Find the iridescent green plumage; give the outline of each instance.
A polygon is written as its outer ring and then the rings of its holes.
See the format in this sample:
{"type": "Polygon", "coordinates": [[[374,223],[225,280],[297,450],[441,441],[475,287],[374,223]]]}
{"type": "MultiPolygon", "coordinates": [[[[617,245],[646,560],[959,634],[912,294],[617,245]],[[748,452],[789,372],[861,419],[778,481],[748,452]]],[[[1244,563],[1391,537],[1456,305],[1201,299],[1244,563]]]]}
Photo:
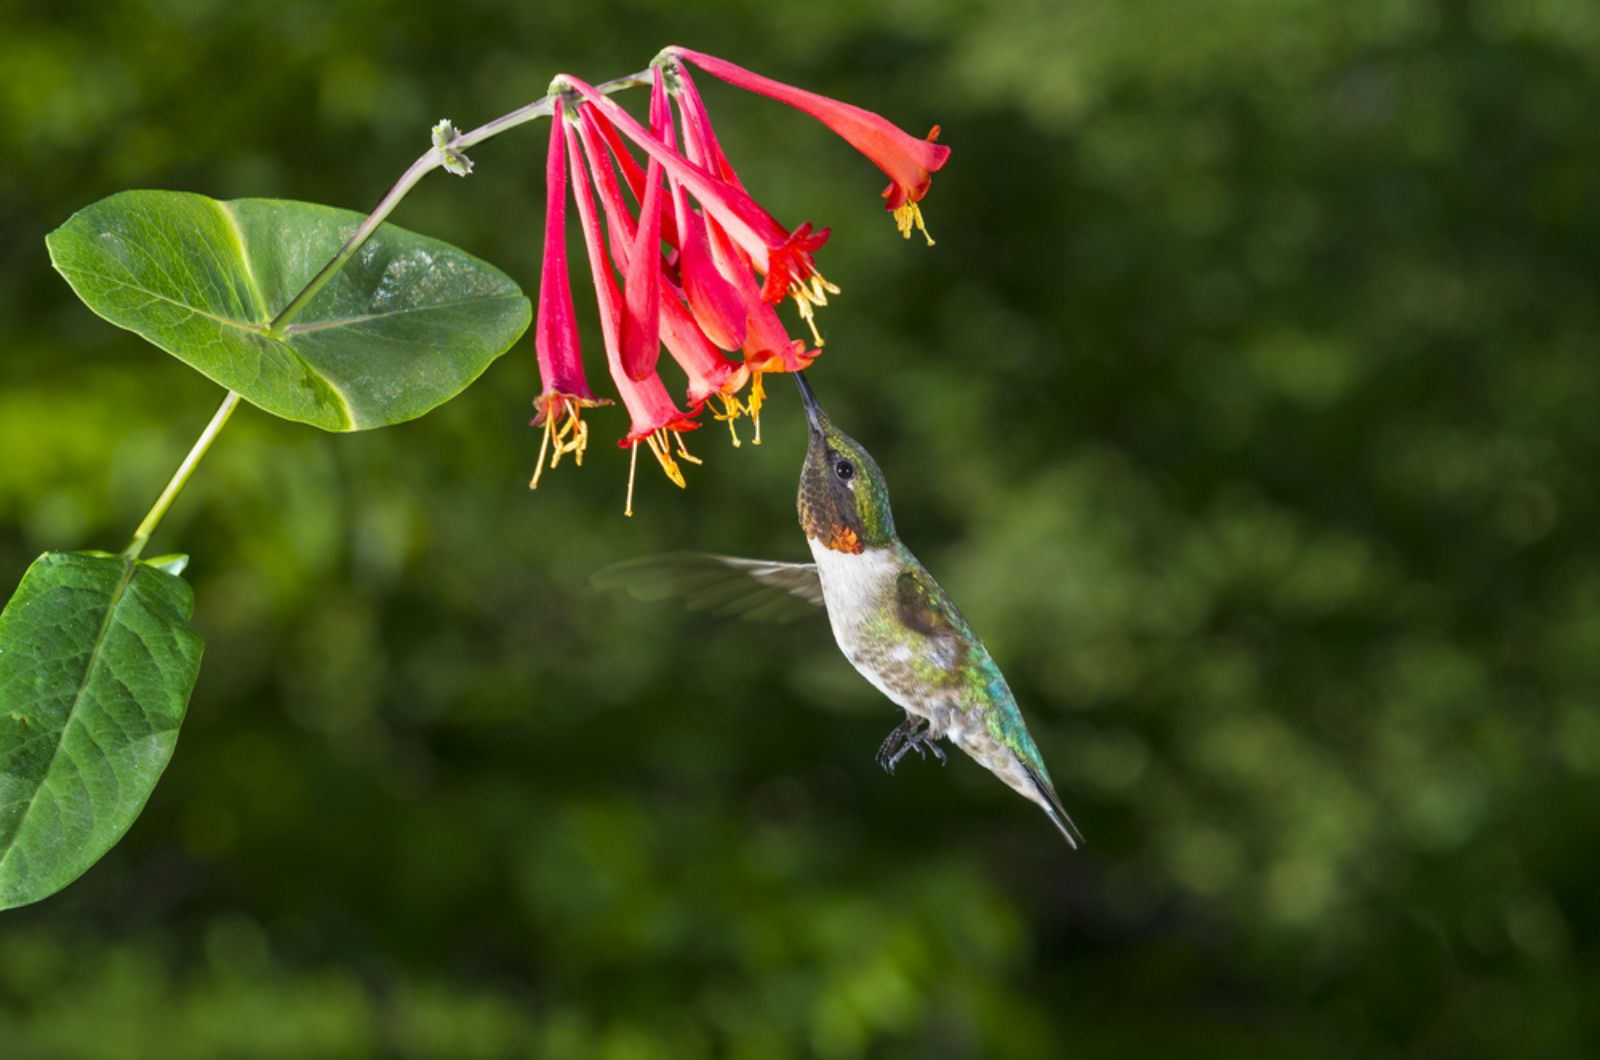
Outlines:
{"type": "Polygon", "coordinates": [[[908,750],[935,749],[933,741],[946,738],[1046,811],[1071,844],[1081,838],[1056,794],[1043,760],[1003,675],[976,633],[934,578],[896,536],[884,477],[870,453],[828,421],[803,378],[795,375],[806,400],[811,438],[801,479],[798,508],[814,556],[833,631],[842,651],[860,673],[908,713],[908,724],[893,732],[883,751],[889,768],[908,750]],[[917,728],[911,718],[925,719],[927,727],[917,728]]]}
{"type": "Polygon", "coordinates": [[[826,419],[802,376],[796,372],[810,419],[810,442],[799,488],[798,509],[816,563],[783,563],[702,554],[653,557],[610,568],[597,581],[625,589],[646,600],[677,595],[694,607],[769,618],[807,603],[825,605],[839,649],[859,672],[908,715],[883,743],[877,759],[891,772],[908,751],[946,758],[938,742],[947,739],[1043,810],[1074,847],[1082,839],[1056,794],[1043,760],[1004,677],[980,639],[934,578],[897,537],[884,476],[868,452],[826,419]]]}

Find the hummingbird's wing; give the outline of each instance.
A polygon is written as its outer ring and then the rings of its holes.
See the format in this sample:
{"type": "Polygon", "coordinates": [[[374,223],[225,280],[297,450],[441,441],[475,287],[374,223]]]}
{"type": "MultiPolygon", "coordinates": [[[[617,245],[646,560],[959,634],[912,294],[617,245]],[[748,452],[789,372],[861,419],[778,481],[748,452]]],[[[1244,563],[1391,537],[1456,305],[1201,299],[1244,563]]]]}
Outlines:
{"type": "Polygon", "coordinates": [[[620,589],[647,603],[677,598],[690,609],[723,615],[774,621],[789,621],[811,613],[811,608],[825,605],[816,564],[779,562],[706,553],[678,552],[641,557],[604,568],[591,578],[593,586],[603,589],[620,589]]]}

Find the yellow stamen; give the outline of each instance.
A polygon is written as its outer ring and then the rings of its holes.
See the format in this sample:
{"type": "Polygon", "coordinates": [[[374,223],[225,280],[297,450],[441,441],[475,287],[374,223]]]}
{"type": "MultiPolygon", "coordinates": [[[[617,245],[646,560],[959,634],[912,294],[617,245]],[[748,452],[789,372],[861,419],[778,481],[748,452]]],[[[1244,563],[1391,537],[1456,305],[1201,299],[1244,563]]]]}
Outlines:
{"type": "Polygon", "coordinates": [[[826,344],[818,329],[814,317],[814,307],[828,305],[828,294],[840,294],[840,288],[826,280],[820,273],[813,272],[806,278],[794,281],[789,288],[789,294],[794,300],[800,316],[810,329],[815,345],[820,348],[826,344]]]}
{"type": "Polygon", "coordinates": [[[814,311],[811,303],[799,292],[793,294],[800,316],[809,328],[813,337],[813,344],[819,348],[825,345],[825,339],[821,336],[814,319],[814,311]]]}
{"type": "Polygon", "coordinates": [[[645,440],[669,480],[680,488],[686,488],[686,482],[680,469],[670,453],[669,444],[665,439],[666,429],[660,429],[646,437],[645,440]]]}
{"type": "Polygon", "coordinates": [[[919,204],[909,200],[893,210],[893,217],[900,234],[909,240],[913,227],[919,230],[926,240],[928,246],[935,246],[935,241],[927,230],[919,204]]]}
{"type": "Polygon", "coordinates": [[[741,443],[735,427],[735,421],[745,410],[737,398],[731,394],[719,393],[714,396],[721,401],[723,411],[718,413],[713,406],[712,414],[714,419],[727,422],[729,427],[733,448],[739,448],[741,443]]]}
{"type": "Polygon", "coordinates": [[[627,486],[625,505],[625,517],[632,517],[634,513],[632,504],[637,462],[637,453],[638,445],[636,441],[630,448],[630,467],[627,486]]]}
{"type": "Polygon", "coordinates": [[[542,477],[546,454],[550,457],[548,467],[554,470],[564,454],[572,453],[576,464],[581,467],[583,454],[587,444],[589,425],[581,420],[581,405],[572,398],[562,397],[559,408],[545,407],[543,434],[538,461],[529,485],[530,489],[536,489],[542,477]]]}
{"type": "Polygon", "coordinates": [[[766,398],[761,371],[751,370],[751,386],[750,393],[745,403],[745,407],[753,422],[754,428],[753,445],[761,445],[760,410],[766,398]]]}
{"type": "Polygon", "coordinates": [[[544,468],[545,457],[548,451],[553,431],[554,417],[547,414],[543,426],[542,439],[534,473],[529,483],[530,490],[537,490],[544,468]]]}
{"type": "Polygon", "coordinates": [[[678,449],[680,458],[690,463],[698,466],[702,465],[702,461],[698,458],[692,455],[687,449],[683,439],[682,432],[672,432],[674,441],[675,441],[678,449]]]}
{"type": "Polygon", "coordinates": [[[827,305],[827,294],[841,294],[840,288],[828,281],[819,273],[813,273],[809,283],[812,299],[817,305],[827,305]]]}

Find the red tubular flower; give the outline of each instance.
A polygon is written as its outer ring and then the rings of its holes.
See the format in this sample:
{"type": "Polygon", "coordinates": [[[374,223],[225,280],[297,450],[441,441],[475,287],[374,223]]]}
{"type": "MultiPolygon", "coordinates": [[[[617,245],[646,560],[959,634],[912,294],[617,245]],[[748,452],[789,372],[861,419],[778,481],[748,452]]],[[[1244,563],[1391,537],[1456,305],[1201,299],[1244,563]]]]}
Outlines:
{"type": "MultiPolygon", "coordinates": [[[[950,152],[932,140],[918,141],[870,111],[776,82],[702,53],[672,48],[654,61],[648,129],[607,95],[569,74],[552,82],[554,124],[547,162],[548,216],[535,340],[543,389],[535,404],[545,435],[532,485],[537,485],[549,451],[552,469],[567,452],[581,462],[589,431],[578,415],[583,406],[605,403],[593,396],[583,374],[565,247],[566,187],[571,182],[595,291],[608,370],[631,420],[619,446],[630,450],[627,512],[630,516],[639,445],[646,444],[672,482],[685,485],[680,460],[698,464],[681,438],[708,404],[740,445],[735,419],[750,414],[759,445],[764,373],[803,370],[822,346],[813,311],[838,290],[819,274],[813,258],[830,234],[806,222],[790,232],[750,196],[721,146],[688,66],[784,102],[816,117],[872,159],[892,180],[884,195],[903,235],[916,228],[927,234],[918,205],[950,152]],[[675,403],[656,371],[663,345],[687,377],[687,413],[675,403]],[[786,296],[794,299],[816,345],[792,338],[773,307],[786,296]],[[723,355],[738,350],[743,361],[723,355]]],[[[638,81],[631,78],[608,84],[607,93],[638,81]]]]}
{"type": "Polygon", "coordinates": [[[803,342],[790,337],[772,305],[761,299],[759,285],[737,250],[713,222],[709,227],[712,252],[720,271],[731,280],[739,293],[746,312],[746,336],[742,349],[751,382],[750,392],[744,403],[744,411],[749,414],[754,426],[753,443],[761,444],[760,413],[765,397],[762,375],[767,372],[790,372],[805,369],[820,351],[807,350],[803,342]]]}
{"type": "Polygon", "coordinates": [[[569,75],[564,79],[593,106],[601,111],[619,131],[662,165],[670,178],[682,184],[766,276],[763,297],[774,303],[787,294],[794,298],[802,315],[815,330],[810,307],[826,303],[826,293],[838,293],[816,270],[811,255],[828,239],[828,229],[813,232],[809,222],[791,234],[739,187],[729,183],[683,157],[645,129],[620,106],[583,81],[569,75]]]}
{"type": "Polygon", "coordinates": [[[645,442],[670,480],[682,488],[686,483],[671,450],[672,439],[677,441],[680,453],[689,459],[681,441],[680,433],[698,428],[692,417],[676,408],[659,377],[651,371],[643,380],[631,380],[623,365],[620,344],[621,318],[616,280],[606,259],[599,220],[595,211],[577,132],[571,123],[564,123],[567,142],[568,164],[596,291],[602,335],[611,375],[631,419],[630,432],[619,442],[619,446],[633,449],[625,514],[632,515],[631,505],[638,444],[645,442]]]}
{"type": "MultiPolygon", "coordinates": [[[[712,396],[721,400],[723,409],[716,418],[731,421],[743,411],[736,395],[749,377],[747,369],[721,356],[678,297],[678,291],[666,277],[658,277],[659,338],[690,381],[687,403],[696,409],[712,396]]],[[[643,231],[643,226],[636,227],[623,202],[614,171],[605,163],[606,153],[598,141],[606,134],[589,119],[595,117],[594,108],[579,107],[578,135],[594,176],[607,230],[619,235],[627,249],[615,263],[628,276],[636,270],[635,256],[651,253],[638,233],[643,231]]],[[[738,445],[738,434],[734,434],[734,445],[738,445]]],[[[610,241],[615,248],[618,238],[610,241]]]]}
{"type": "Polygon", "coordinates": [[[667,48],[666,53],[678,57],[735,86],[786,103],[816,118],[872,161],[891,179],[883,195],[901,233],[908,238],[914,225],[932,245],[923,221],[919,204],[931,185],[932,174],[944,166],[951,149],[935,142],[940,129],[936,125],[926,139],[918,139],[872,111],[770,79],[716,57],[680,47],[667,48]]]}
{"type": "MultiPolygon", "coordinates": [[[[711,410],[714,418],[728,423],[733,446],[739,447],[740,441],[733,422],[747,410],[736,395],[753,376],[746,366],[732,362],[722,355],[703,333],[683,303],[670,294],[662,303],[662,339],[676,362],[689,378],[687,401],[696,408],[715,398],[722,408],[711,410]]],[[[756,441],[759,445],[759,418],[755,418],[756,441]]]]}
{"type": "Polygon", "coordinates": [[[684,127],[686,152],[691,161],[700,164],[729,183],[742,188],[741,182],[721,148],[710,122],[709,115],[686,66],[677,62],[671,70],[678,89],[674,95],[684,127]]]}
{"type": "MultiPolygon", "coordinates": [[[[646,186],[640,205],[640,221],[624,257],[614,259],[625,275],[624,294],[625,311],[622,322],[621,351],[623,365],[630,378],[636,381],[653,372],[659,356],[660,341],[661,263],[661,215],[660,192],[662,177],[660,164],[652,158],[645,176],[646,186]]],[[[594,141],[592,129],[586,128],[585,142],[591,168],[601,166],[610,171],[610,163],[594,141]]],[[[665,114],[667,105],[664,86],[657,72],[651,101],[652,125],[658,112],[665,114]]]]}
{"type": "Polygon", "coordinates": [[[673,189],[678,230],[683,236],[678,262],[684,293],[698,325],[715,345],[725,350],[738,350],[745,339],[745,314],[737,293],[729,282],[718,270],[711,257],[705,219],[688,205],[680,184],[673,189]]]}
{"type": "MultiPolygon", "coordinates": [[[[748,369],[721,356],[680,299],[674,286],[662,276],[659,285],[659,339],[690,380],[686,399],[693,409],[715,397],[722,409],[713,413],[716,419],[728,422],[735,446],[740,444],[732,423],[745,409],[736,395],[750,377],[748,369]]],[[[591,107],[580,107],[579,135],[591,167],[608,231],[613,234],[612,247],[620,241],[629,248],[616,263],[629,276],[636,269],[634,254],[652,252],[640,244],[611,167],[605,162],[606,152],[598,141],[604,138],[603,129],[591,120],[595,115],[591,107]]]]}
{"type": "MultiPolygon", "coordinates": [[[[713,344],[725,350],[737,350],[744,341],[745,315],[736,290],[718,271],[710,255],[706,221],[703,215],[691,208],[682,182],[669,177],[675,226],[680,238],[676,263],[687,305],[700,329],[713,344]]],[[[675,132],[667,102],[664,75],[657,66],[653,71],[653,88],[651,106],[651,132],[671,151],[677,148],[675,132]]]]}
{"type": "Polygon", "coordinates": [[[565,204],[567,184],[561,104],[557,102],[547,158],[547,215],[535,342],[542,392],[533,404],[537,411],[533,424],[543,427],[543,439],[530,487],[536,489],[552,446],[550,468],[555,468],[563,454],[572,453],[580,467],[588,436],[588,426],[581,421],[580,409],[604,403],[593,395],[584,377],[567,261],[565,204]]]}
{"type": "MultiPolygon", "coordinates": [[[[735,247],[714,219],[706,219],[712,257],[718,269],[738,293],[745,316],[745,341],[741,346],[753,376],[752,397],[748,403],[759,435],[759,410],[762,398],[761,373],[769,371],[794,371],[804,369],[817,354],[816,350],[807,351],[803,342],[791,339],[752,275],[747,258],[735,247]]],[[[727,182],[742,186],[719,144],[703,104],[686,67],[675,63],[672,72],[676,87],[674,96],[684,128],[685,153],[690,160],[722,176],[727,182]]],[[[825,304],[827,294],[838,290],[824,283],[815,289],[816,304],[825,304]]],[[[809,235],[809,224],[796,231],[794,239],[803,240],[809,235]]],[[[802,310],[809,310],[809,303],[802,303],[802,310]]],[[[810,324],[810,314],[802,312],[810,324]]]]}
{"type": "MultiPolygon", "coordinates": [[[[839,291],[816,272],[810,256],[826,242],[827,230],[813,234],[809,223],[805,223],[791,235],[789,242],[770,263],[761,296],[774,304],[788,294],[793,295],[802,318],[810,328],[818,345],[824,344],[814,322],[814,306],[827,305],[827,295],[839,291]]],[[[685,154],[690,160],[737,187],[743,186],[721,148],[705,108],[687,68],[681,63],[674,63],[672,73],[676,87],[674,96],[684,127],[685,154]]],[[[717,221],[708,218],[707,227],[715,230],[717,221]]]]}
{"type": "MultiPolygon", "coordinates": [[[[608,149],[636,202],[641,202],[644,196],[646,171],[627,149],[620,135],[604,114],[591,107],[585,107],[582,111],[585,124],[592,126],[608,149]]],[[[670,201],[661,204],[661,236],[664,243],[675,246],[679,243],[670,201]]]]}

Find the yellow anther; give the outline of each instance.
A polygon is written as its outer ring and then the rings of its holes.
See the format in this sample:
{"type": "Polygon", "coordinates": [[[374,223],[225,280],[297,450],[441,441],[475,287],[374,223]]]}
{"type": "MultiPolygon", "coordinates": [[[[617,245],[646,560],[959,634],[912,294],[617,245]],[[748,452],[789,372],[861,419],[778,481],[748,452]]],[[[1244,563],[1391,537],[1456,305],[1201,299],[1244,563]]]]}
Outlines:
{"type": "Polygon", "coordinates": [[[687,487],[681,470],[671,455],[669,444],[664,437],[667,432],[663,428],[647,436],[645,440],[655,456],[663,471],[674,484],[681,488],[687,487]]]}
{"type": "Polygon", "coordinates": [[[811,331],[815,346],[820,347],[824,346],[825,342],[816,325],[814,317],[814,307],[824,306],[828,305],[828,294],[840,294],[840,288],[826,280],[820,273],[813,272],[807,277],[793,281],[789,288],[789,293],[795,302],[799,314],[811,331]]]}
{"type": "Polygon", "coordinates": [[[690,463],[698,466],[702,465],[702,461],[698,458],[692,455],[687,449],[683,439],[683,432],[676,431],[671,433],[678,449],[678,454],[680,458],[690,463]]]}
{"type": "Polygon", "coordinates": [[[935,246],[935,241],[928,232],[918,203],[908,201],[893,210],[893,218],[900,233],[904,238],[909,239],[913,228],[917,229],[924,237],[928,246],[935,246]]]}
{"type": "Polygon", "coordinates": [[[811,331],[814,345],[820,348],[826,344],[818,329],[814,317],[813,304],[797,290],[793,296],[800,315],[811,331]]]}
{"type": "Polygon", "coordinates": [[[752,370],[751,375],[751,388],[749,396],[746,400],[745,405],[754,425],[753,445],[761,445],[760,411],[766,397],[761,372],[752,370]]]}
{"type": "Polygon", "coordinates": [[[714,396],[721,401],[723,412],[717,412],[713,406],[712,413],[714,419],[727,422],[729,427],[733,448],[739,448],[741,443],[735,427],[735,421],[745,410],[737,398],[733,395],[719,392],[714,396]]]}
{"type": "Polygon", "coordinates": [[[546,465],[545,458],[549,454],[549,469],[556,469],[563,454],[572,453],[576,464],[581,467],[583,454],[587,444],[589,425],[581,420],[581,405],[571,397],[561,397],[559,407],[545,406],[543,433],[536,469],[529,483],[530,489],[537,489],[546,465]]]}

